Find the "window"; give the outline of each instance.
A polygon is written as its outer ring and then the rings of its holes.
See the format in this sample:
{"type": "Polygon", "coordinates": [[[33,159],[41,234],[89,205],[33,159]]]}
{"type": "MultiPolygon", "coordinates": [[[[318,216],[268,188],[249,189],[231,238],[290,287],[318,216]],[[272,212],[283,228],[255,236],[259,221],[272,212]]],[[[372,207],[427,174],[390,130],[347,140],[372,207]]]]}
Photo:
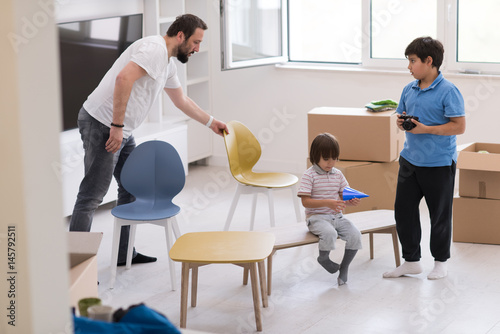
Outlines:
{"type": "MultiPolygon", "coordinates": [[[[457,22],[452,21],[456,28],[456,46],[456,55],[454,67],[459,70],[482,71],[487,71],[493,69],[500,70],[500,32],[497,15],[500,11],[500,2],[496,0],[459,0],[456,10],[457,14],[452,16],[457,22]]],[[[451,5],[449,10],[452,11],[451,5]]]]}
{"type": "Polygon", "coordinates": [[[425,36],[437,37],[437,19],[436,14],[437,4],[437,0],[405,0],[404,2],[389,0],[372,0],[370,12],[371,42],[371,51],[370,58],[379,59],[405,59],[404,55],[404,51],[409,42],[418,37],[425,36]]]}
{"type": "Polygon", "coordinates": [[[119,40],[120,26],[120,22],[121,18],[117,17],[101,20],[97,20],[90,23],[90,39],[98,39],[115,41],[119,40]]]}
{"type": "Polygon", "coordinates": [[[289,0],[289,61],[347,63],[361,63],[361,23],[362,19],[361,0],[289,0]]]}
{"type": "Polygon", "coordinates": [[[364,25],[363,31],[365,32],[363,36],[365,41],[363,51],[363,67],[372,68],[388,68],[401,69],[407,66],[404,52],[408,44],[415,38],[425,36],[441,39],[437,29],[438,25],[437,14],[438,4],[439,0],[406,0],[402,1],[392,0],[372,0],[363,2],[364,5],[363,10],[367,18],[364,25]]]}
{"type": "Polygon", "coordinates": [[[259,65],[273,63],[287,60],[286,55],[286,34],[284,14],[286,13],[286,5],[284,10],[282,6],[281,0],[227,0],[221,2],[221,27],[223,46],[222,54],[223,56],[223,68],[227,69],[241,67],[251,65],[259,65]]]}
{"type": "Polygon", "coordinates": [[[363,68],[377,68],[400,69],[406,65],[404,50],[413,39],[423,36],[430,36],[443,42],[446,51],[442,69],[473,73],[479,72],[500,73],[500,31],[496,16],[500,11],[500,1],[496,0],[307,0],[223,0],[222,29],[224,37],[224,68],[283,62],[329,63],[355,66],[363,68]]]}

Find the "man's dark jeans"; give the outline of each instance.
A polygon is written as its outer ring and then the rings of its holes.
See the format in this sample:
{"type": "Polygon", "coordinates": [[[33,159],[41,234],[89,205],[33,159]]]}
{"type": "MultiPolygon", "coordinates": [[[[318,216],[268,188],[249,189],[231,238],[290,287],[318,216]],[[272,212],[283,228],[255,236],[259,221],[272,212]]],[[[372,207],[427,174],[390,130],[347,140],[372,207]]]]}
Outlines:
{"type": "MultiPolygon", "coordinates": [[[[120,174],[125,161],[135,147],[135,139],[131,136],[123,140],[120,150],[115,154],[107,152],[105,148],[105,144],[109,137],[110,129],[89,115],[83,107],[78,114],[78,125],[85,153],[84,162],[85,172],[84,177],[80,185],[79,191],[70,223],[69,231],[90,231],[95,211],[101,203],[109,188],[113,175],[118,182],[118,196],[117,205],[129,203],[136,199],[122,187],[120,180],[120,174]]],[[[120,245],[119,249],[118,262],[125,262],[127,250],[130,226],[123,226],[121,232],[120,245]]],[[[135,249],[133,256],[136,254],[135,249]]]]}

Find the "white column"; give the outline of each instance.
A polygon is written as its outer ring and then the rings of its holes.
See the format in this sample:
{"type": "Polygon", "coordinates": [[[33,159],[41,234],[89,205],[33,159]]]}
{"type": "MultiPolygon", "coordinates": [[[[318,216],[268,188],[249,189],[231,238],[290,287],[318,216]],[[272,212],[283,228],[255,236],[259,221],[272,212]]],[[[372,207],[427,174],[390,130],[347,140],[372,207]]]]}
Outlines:
{"type": "Polygon", "coordinates": [[[72,333],[68,293],[68,264],[64,223],[62,218],[61,187],[55,168],[60,162],[59,136],[61,120],[60,113],[59,73],[56,29],[54,23],[54,9],[53,0],[1,0],[0,5],[0,42],[1,56],[0,69],[0,195],[0,333],[72,333]]]}

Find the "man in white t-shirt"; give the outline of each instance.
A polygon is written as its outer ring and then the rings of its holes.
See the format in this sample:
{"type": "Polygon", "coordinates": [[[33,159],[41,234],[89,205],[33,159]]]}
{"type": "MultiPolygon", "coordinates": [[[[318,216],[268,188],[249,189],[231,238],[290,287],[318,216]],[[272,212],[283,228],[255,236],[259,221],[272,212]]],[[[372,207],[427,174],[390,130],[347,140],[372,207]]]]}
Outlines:
{"type": "MultiPolygon", "coordinates": [[[[105,75],[97,87],[88,97],[78,115],[78,125],[85,152],[85,175],[81,183],[70,223],[70,231],[90,231],[94,213],[106,194],[113,176],[116,178],[119,187],[117,205],[132,202],[135,198],[123,188],[120,181],[120,175],[124,162],[135,147],[135,142],[132,133],[146,118],[153,104],[163,89],[177,108],[193,119],[205,125],[221,136],[227,128],[225,123],[215,119],[184,94],[177,76],[176,64],[170,59],[175,56],[181,63],[186,63],[191,55],[198,51],[207,26],[199,17],[189,14],[178,16],[168,30],[166,36],[149,36],[136,41],[122,53],[105,75]]],[[[125,265],[129,231],[129,225],[122,228],[118,261],[118,265],[125,265]]],[[[153,262],[157,259],[137,253],[134,248],[132,264],[153,262]]]]}

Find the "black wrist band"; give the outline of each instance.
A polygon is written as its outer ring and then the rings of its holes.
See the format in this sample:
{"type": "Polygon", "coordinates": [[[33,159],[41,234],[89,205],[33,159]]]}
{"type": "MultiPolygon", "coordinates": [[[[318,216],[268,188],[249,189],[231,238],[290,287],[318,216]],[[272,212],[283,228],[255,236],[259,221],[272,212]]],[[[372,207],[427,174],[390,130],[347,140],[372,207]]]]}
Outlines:
{"type": "Polygon", "coordinates": [[[118,125],[120,124],[111,123],[110,125],[114,127],[123,128],[124,126],[124,124],[118,125]]]}

